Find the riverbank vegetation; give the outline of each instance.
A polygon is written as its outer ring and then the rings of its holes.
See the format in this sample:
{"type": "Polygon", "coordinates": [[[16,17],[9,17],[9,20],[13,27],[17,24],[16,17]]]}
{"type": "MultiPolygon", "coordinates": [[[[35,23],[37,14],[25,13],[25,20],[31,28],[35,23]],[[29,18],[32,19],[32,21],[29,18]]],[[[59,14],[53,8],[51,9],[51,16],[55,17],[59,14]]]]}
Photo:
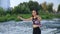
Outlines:
{"type": "Polygon", "coordinates": [[[38,12],[42,19],[49,19],[56,18],[60,18],[60,12],[59,14],[60,10],[60,5],[58,6],[58,10],[57,11],[53,10],[53,3],[50,3],[46,5],[46,2],[45,2],[41,4],[37,3],[39,2],[33,1],[28,1],[30,2],[25,2],[21,3],[17,6],[16,6],[13,8],[9,8],[8,10],[4,10],[4,9],[0,7],[0,22],[8,21],[13,20],[18,21],[22,21],[18,18],[17,17],[18,15],[24,18],[28,18],[31,17],[31,13],[32,9],[34,9],[38,10],[38,12]]]}

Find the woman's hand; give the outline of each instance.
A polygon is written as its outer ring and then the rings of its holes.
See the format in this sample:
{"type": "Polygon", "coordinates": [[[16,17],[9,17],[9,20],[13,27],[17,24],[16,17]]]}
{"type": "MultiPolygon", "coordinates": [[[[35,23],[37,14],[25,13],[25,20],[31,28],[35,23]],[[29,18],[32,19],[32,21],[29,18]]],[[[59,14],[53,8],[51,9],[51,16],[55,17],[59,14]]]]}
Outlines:
{"type": "Polygon", "coordinates": [[[21,18],[23,17],[18,16],[18,18],[25,21],[27,19],[21,18]]]}
{"type": "Polygon", "coordinates": [[[19,16],[18,17],[19,19],[23,20],[25,19],[19,16]]]}

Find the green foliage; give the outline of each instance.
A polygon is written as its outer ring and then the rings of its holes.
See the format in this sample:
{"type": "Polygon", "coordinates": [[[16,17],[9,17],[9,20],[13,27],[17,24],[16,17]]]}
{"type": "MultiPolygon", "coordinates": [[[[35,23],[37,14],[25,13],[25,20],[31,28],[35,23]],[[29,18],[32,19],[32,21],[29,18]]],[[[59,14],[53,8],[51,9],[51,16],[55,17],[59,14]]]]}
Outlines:
{"type": "Polygon", "coordinates": [[[50,19],[54,18],[54,14],[52,13],[42,12],[40,9],[38,13],[39,13],[39,14],[42,18],[43,19],[50,19]]]}
{"type": "MultiPolygon", "coordinates": [[[[21,21],[21,19],[17,18],[18,15],[24,18],[28,18],[32,16],[31,13],[32,8],[33,9],[37,9],[39,14],[42,18],[43,19],[49,19],[56,18],[60,18],[60,15],[59,14],[55,14],[51,11],[53,11],[53,3],[46,5],[45,3],[42,8],[42,5],[38,4],[38,2],[34,1],[28,1],[30,2],[25,2],[21,3],[17,6],[16,6],[13,8],[9,9],[5,11],[4,9],[0,7],[0,22],[8,21],[13,20],[17,21],[21,21]],[[45,12],[44,9],[47,11],[48,9],[48,12],[45,12]]],[[[60,11],[60,4],[58,7],[58,11],[60,11]]]]}
{"type": "Polygon", "coordinates": [[[55,17],[56,18],[60,18],[60,14],[56,14],[55,17]]]}
{"type": "Polygon", "coordinates": [[[13,20],[17,21],[21,20],[17,18],[17,15],[12,15],[8,14],[4,16],[1,16],[0,18],[0,22],[8,21],[13,20]]]}
{"type": "Polygon", "coordinates": [[[53,3],[51,3],[47,5],[47,9],[49,12],[53,12],[53,3]]]}
{"type": "Polygon", "coordinates": [[[35,9],[39,10],[40,8],[40,4],[39,6],[38,2],[29,1],[28,4],[28,5],[30,9],[30,10],[35,9]]]}
{"type": "Polygon", "coordinates": [[[58,6],[58,10],[57,10],[59,13],[60,9],[60,3],[58,6]]]}
{"type": "Polygon", "coordinates": [[[4,13],[4,9],[0,7],[0,15],[1,17],[4,13]]]}
{"type": "Polygon", "coordinates": [[[25,2],[21,3],[17,6],[14,7],[13,12],[13,13],[17,14],[21,13],[19,14],[27,14],[31,13],[32,8],[33,9],[35,9],[39,10],[40,9],[40,5],[36,2],[30,1],[29,2],[25,2]]]}
{"type": "Polygon", "coordinates": [[[30,10],[27,4],[27,3],[24,2],[24,3],[19,4],[18,6],[14,7],[13,12],[14,13],[19,14],[20,12],[20,14],[24,13],[22,14],[30,13],[30,10]]]}

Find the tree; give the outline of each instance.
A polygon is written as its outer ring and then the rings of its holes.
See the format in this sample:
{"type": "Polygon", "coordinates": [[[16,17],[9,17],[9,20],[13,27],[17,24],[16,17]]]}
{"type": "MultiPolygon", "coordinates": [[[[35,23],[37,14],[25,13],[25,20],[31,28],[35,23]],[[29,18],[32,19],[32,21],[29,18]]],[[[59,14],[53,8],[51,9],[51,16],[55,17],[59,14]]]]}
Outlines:
{"type": "Polygon", "coordinates": [[[28,5],[30,9],[31,10],[35,8],[37,10],[41,9],[40,8],[39,4],[38,3],[38,2],[29,1],[28,4],[28,5]]]}
{"type": "Polygon", "coordinates": [[[53,12],[53,3],[51,3],[47,5],[47,9],[48,8],[47,10],[50,12],[53,12]]]}
{"type": "Polygon", "coordinates": [[[58,10],[56,11],[60,12],[60,3],[58,6],[58,10]]]}
{"type": "Polygon", "coordinates": [[[43,9],[43,10],[47,12],[47,7],[46,2],[42,3],[41,5],[43,9]]]}
{"type": "Polygon", "coordinates": [[[4,13],[4,9],[0,7],[0,15],[1,17],[4,13]]]}
{"type": "Polygon", "coordinates": [[[24,14],[28,13],[28,14],[32,12],[29,12],[33,9],[39,10],[40,9],[40,5],[36,2],[30,1],[29,2],[25,2],[21,3],[17,6],[14,7],[13,12],[14,13],[18,14],[19,13],[24,13],[24,14]]]}
{"type": "Polygon", "coordinates": [[[27,14],[25,13],[30,13],[30,8],[29,10],[28,3],[26,2],[22,2],[24,3],[20,3],[18,6],[14,7],[13,12],[13,13],[20,14],[18,13],[22,14],[21,13],[27,14]]]}
{"type": "Polygon", "coordinates": [[[41,4],[40,5],[40,10],[43,10],[43,8],[41,4]]]}

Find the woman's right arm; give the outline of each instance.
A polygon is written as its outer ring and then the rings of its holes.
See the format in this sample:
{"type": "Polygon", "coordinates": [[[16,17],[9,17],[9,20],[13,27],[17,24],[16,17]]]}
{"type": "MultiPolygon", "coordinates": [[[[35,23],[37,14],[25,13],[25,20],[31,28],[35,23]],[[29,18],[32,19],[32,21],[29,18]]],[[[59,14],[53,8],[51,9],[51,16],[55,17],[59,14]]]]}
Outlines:
{"type": "Polygon", "coordinates": [[[23,17],[18,16],[18,18],[25,21],[29,21],[32,20],[32,17],[31,17],[27,19],[21,18],[23,17]]]}

